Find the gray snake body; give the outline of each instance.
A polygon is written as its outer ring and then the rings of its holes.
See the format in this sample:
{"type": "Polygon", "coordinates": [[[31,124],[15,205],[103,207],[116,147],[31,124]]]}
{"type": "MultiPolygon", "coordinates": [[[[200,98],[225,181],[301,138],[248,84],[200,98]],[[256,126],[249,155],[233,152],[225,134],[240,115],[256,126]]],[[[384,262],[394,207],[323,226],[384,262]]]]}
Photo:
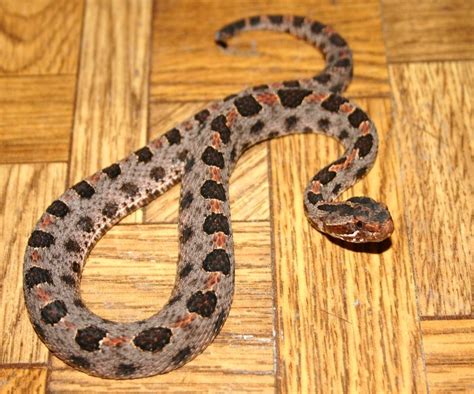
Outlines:
{"type": "Polygon", "coordinates": [[[334,201],[338,195],[367,173],[375,160],[378,140],[375,127],[363,111],[337,94],[346,88],[352,76],[352,54],[343,38],[327,26],[304,17],[272,15],[251,17],[230,24],[217,32],[216,43],[226,48],[228,39],[243,30],[272,30],[283,31],[308,41],[323,51],[327,65],[324,71],[313,78],[253,87],[211,105],[121,161],[108,167],[73,186],[47,208],[29,238],[24,261],[24,294],[31,321],[37,333],[55,355],[71,365],[93,375],[112,378],[136,378],[168,372],[181,366],[203,351],[213,340],[226,320],[231,306],[234,282],[234,259],[228,191],[228,180],[238,158],[245,149],[265,140],[298,132],[318,132],[337,138],[346,149],[341,157],[318,172],[305,191],[304,203],[309,219],[318,230],[350,242],[382,241],[392,233],[393,223],[386,207],[367,197],[355,197],[343,202],[334,201]],[[91,312],[81,301],[79,286],[81,273],[87,256],[97,240],[113,225],[125,216],[163,193],[180,180],[182,182],[179,223],[180,249],[176,283],[170,299],[160,312],[145,320],[129,323],[107,321],[91,312]]]}

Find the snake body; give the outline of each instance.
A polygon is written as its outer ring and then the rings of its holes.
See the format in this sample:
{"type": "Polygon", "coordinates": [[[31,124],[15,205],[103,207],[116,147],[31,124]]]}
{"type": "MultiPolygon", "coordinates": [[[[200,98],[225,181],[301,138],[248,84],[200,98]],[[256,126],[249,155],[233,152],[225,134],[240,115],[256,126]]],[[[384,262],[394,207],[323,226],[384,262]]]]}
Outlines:
{"type": "Polygon", "coordinates": [[[352,77],[352,54],[344,39],[328,26],[304,17],[270,15],[249,17],[229,24],[216,33],[216,43],[225,48],[229,38],[244,30],[272,30],[285,32],[308,41],[323,52],[327,63],[324,71],[312,78],[252,87],[211,105],[130,155],[74,185],[48,207],[29,238],[24,261],[24,294],[29,315],[36,332],[55,355],[74,367],[97,376],[120,379],[141,377],[165,373],[182,366],[203,351],[218,334],[228,315],[231,306],[234,284],[234,257],[229,204],[228,181],[238,159],[244,150],[262,141],[299,132],[324,134],[335,138],[346,148],[343,155],[317,173],[304,191],[304,203],[310,221],[320,231],[350,242],[379,241],[389,237],[394,227],[386,206],[367,197],[354,197],[342,202],[335,201],[336,197],[366,174],[375,160],[378,143],[376,129],[364,111],[338,94],[346,88],[352,77]],[[180,250],[175,287],[168,302],[158,313],[143,321],[121,323],[105,320],[90,311],[81,300],[79,285],[81,273],[90,250],[107,230],[125,216],[163,193],[180,180],[182,184],[179,221],[180,250]]]}

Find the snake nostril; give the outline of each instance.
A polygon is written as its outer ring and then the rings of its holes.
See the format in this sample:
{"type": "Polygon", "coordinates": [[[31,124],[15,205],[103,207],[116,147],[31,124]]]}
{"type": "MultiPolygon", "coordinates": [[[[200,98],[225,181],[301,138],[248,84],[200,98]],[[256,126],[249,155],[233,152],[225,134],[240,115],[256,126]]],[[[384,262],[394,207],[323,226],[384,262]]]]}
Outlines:
{"type": "Polygon", "coordinates": [[[355,222],[357,223],[355,224],[358,229],[361,229],[363,226],[363,222],[359,220],[360,221],[355,222]]]}

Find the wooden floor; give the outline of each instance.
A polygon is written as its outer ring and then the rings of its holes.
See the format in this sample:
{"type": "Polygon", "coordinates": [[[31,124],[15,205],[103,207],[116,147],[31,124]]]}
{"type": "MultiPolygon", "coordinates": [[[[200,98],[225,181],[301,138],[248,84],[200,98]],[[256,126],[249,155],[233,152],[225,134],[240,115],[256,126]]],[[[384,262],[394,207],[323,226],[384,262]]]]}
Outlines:
{"type": "MultiPolygon", "coordinates": [[[[474,391],[474,321],[472,305],[473,268],[471,259],[474,90],[474,4],[465,0],[335,0],[239,0],[233,1],[197,0],[73,0],[0,0],[0,205],[1,225],[0,276],[0,390],[7,393],[78,392],[282,392],[437,393],[474,391]],[[181,369],[166,375],[131,381],[103,380],[78,372],[50,355],[29,324],[21,290],[23,253],[31,227],[52,200],[71,184],[130,153],[206,105],[207,101],[221,98],[250,85],[310,76],[323,67],[321,55],[305,44],[275,33],[246,34],[233,41],[231,53],[224,53],[213,45],[213,31],[239,17],[263,13],[286,13],[307,15],[333,25],[354,49],[355,76],[346,94],[367,110],[381,132],[381,148],[375,169],[344,196],[367,194],[388,203],[397,226],[391,242],[370,250],[344,249],[311,228],[303,213],[302,192],[310,177],[342,151],[336,142],[320,136],[300,135],[272,141],[251,149],[239,163],[231,183],[232,210],[236,247],[236,293],[232,311],[218,339],[201,355],[181,369]]],[[[82,292],[87,306],[104,317],[124,322],[149,317],[166,301],[174,280],[178,246],[177,229],[179,186],[112,229],[94,249],[84,274],[82,292]]]]}

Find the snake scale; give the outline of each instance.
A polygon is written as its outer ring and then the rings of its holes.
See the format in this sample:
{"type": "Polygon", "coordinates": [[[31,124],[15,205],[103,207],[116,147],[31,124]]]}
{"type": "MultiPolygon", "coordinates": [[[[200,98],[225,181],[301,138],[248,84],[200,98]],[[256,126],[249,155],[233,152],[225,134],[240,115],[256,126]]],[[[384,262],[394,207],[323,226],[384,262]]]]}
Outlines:
{"type": "Polygon", "coordinates": [[[342,156],[319,171],[310,182],[304,193],[304,204],[310,222],[321,232],[349,242],[370,242],[385,240],[393,232],[393,223],[386,206],[367,197],[354,197],[342,202],[336,201],[337,196],[366,174],[375,160],[378,143],[376,129],[364,111],[340,95],[352,78],[352,54],[345,40],[330,27],[301,16],[268,15],[248,17],[229,24],[216,33],[216,43],[226,49],[228,39],[243,31],[270,30],[285,32],[307,41],[322,51],[326,61],[326,68],[313,78],[252,87],[212,104],[122,160],[105,168],[68,189],[46,209],[28,240],[24,264],[24,294],[30,318],[36,332],[55,355],[74,367],[93,375],[118,379],[144,377],[168,372],[185,364],[202,352],[218,334],[228,315],[232,302],[234,283],[234,257],[230,215],[228,185],[230,175],[243,151],[262,141],[299,132],[324,134],[336,138],[346,149],[342,156]],[[109,322],[91,312],[82,302],[79,289],[81,273],[90,250],[108,229],[128,214],[159,196],[181,179],[179,227],[180,251],[175,285],[168,303],[156,314],[145,320],[128,323],[109,322]]]}

